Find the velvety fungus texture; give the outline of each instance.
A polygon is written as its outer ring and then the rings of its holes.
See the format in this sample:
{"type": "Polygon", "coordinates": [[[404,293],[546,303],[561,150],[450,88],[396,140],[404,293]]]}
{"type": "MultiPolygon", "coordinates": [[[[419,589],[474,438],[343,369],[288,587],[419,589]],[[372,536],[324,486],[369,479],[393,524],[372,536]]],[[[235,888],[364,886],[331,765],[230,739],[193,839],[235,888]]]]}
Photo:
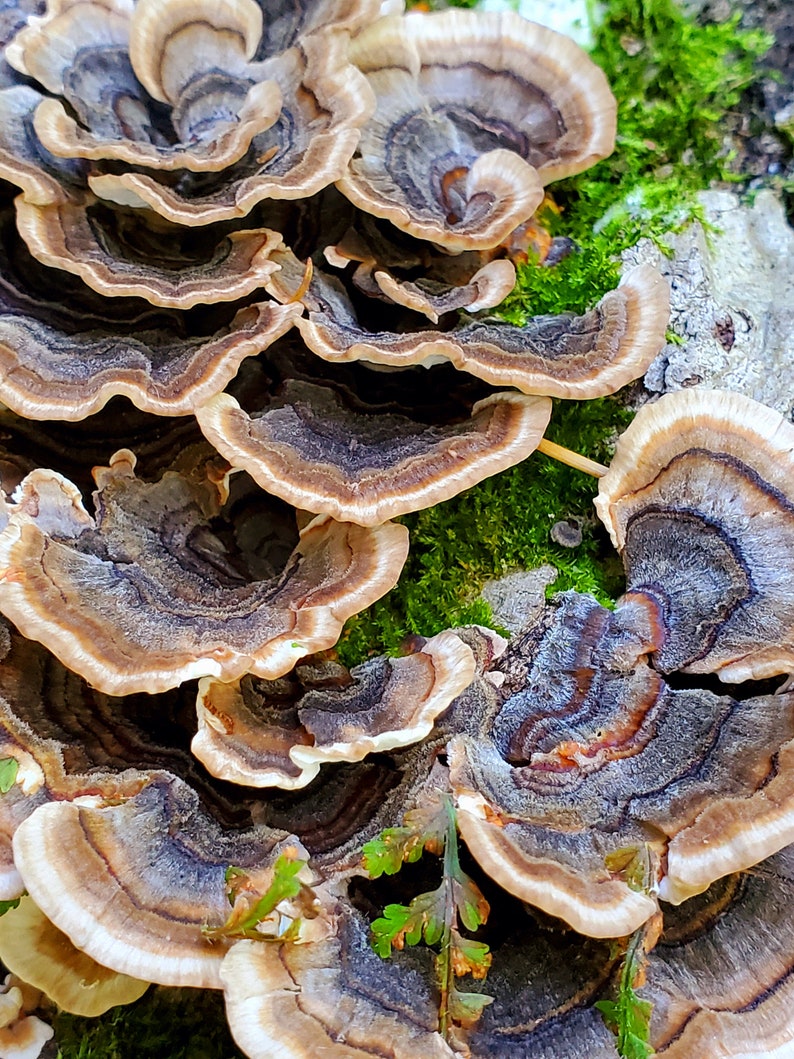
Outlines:
{"type": "Polygon", "coordinates": [[[545,188],[606,158],[615,148],[616,104],[603,73],[571,40],[511,13],[410,12],[369,0],[8,0],[0,12],[0,953],[12,976],[0,994],[0,1055],[36,1056],[52,1032],[33,1012],[37,990],[78,1017],[137,1002],[149,984],[222,991],[233,1037],[251,1059],[509,1057],[617,1056],[616,1036],[595,1007],[623,981],[629,934],[642,932],[653,1045],[673,1059],[715,1033],[735,1057],[755,1036],[777,1049],[794,1040],[785,981],[794,953],[780,910],[790,899],[789,844],[794,836],[794,695],[758,683],[791,670],[791,427],[733,396],[685,394],[642,411],[621,440],[596,504],[626,567],[627,590],[613,610],[576,591],[537,606],[511,640],[478,623],[421,635],[348,669],[334,649],[346,622],[395,587],[409,551],[409,529],[395,520],[456,497],[533,455],[549,425],[553,400],[602,398],[641,376],[666,341],[668,287],[647,264],[558,310],[497,313],[535,245],[548,275],[573,247],[544,229],[545,188]],[[373,922],[430,877],[436,853],[448,899],[441,933],[401,930],[387,960],[372,947],[373,922]],[[432,836],[376,879],[361,849],[431,819],[432,836]],[[751,931],[766,916],[752,953],[727,927],[751,931]],[[454,949],[453,984],[438,970],[454,949]],[[473,970],[469,994],[453,986],[473,970]]]}

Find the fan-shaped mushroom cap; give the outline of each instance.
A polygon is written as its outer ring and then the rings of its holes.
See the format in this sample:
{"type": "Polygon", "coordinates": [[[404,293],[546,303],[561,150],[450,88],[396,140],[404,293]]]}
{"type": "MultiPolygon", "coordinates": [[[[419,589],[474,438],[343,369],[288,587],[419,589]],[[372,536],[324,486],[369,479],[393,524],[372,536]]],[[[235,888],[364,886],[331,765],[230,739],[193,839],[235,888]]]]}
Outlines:
{"type": "MultiPolygon", "coordinates": [[[[437,720],[434,728],[422,743],[371,756],[360,762],[327,764],[313,782],[301,790],[271,790],[258,808],[258,817],[272,827],[293,832],[310,853],[312,866],[326,878],[361,873],[361,850],[364,844],[401,819],[407,810],[421,804],[430,789],[447,788],[447,771],[437,761],[444,752],[451,733],[478,729],[482,712],[493,705],[488,693],[478,696],[479,685],[487,682],[478,681],[476,690],[468,697],[459,696],[437,720]]],[[[479,676],[505,648],[506,641],[492,630],[473,626],[456,630],[456,634],[467,643],[475,655],[479,676]]]]}
{"type": "Polygon", "coordinates": [[[265,15],[262,37],[256,56],[257,60],[264,59],[298,43],[311,34],[331,28],[353,33],[377,19],[380,13],[380,0],[257,0],[265,15]]]}
{"type": "Polygon", "coordinates": [[[161,102],[175,104],[190,81],[206,72],[218,69],[241,73],[254,57],[262,34],[263,16],[260,6],[253,0],[227,0],[221,7],[209,0],[137,0],[132,15],[130,29],[130,60],[139,80],[153,97],[161,102]]]}
{"type": "Polygon", "coordinates": [[[358,761],[370,754],[417,742],[429,734],[435,720],[475,677],[476,665],[472,650],[451,632],[443,632],[425,642],[419,651],[401,658],[378,657],[348,671],[340,666],[334,667],[328,687],[309,687],[285,699],[285,689],[245,677],[237,686],[210,680],[201,681],[198,700],[199,727],[190,749],[214,776],[257,787],[276,785],[291,789],[306,786],[328,761],[358,761]]]}
{"type": "Polygon", "coordinates": [[[168,770],[188,781],[227,824],[237,828],[251,821],[243,808],[210,782],[188,751],[178,718],[190,715],[196,698],[194,687],[158,696],[144,694],[118,699],[96,692],[39,644],[20,635],[2,619],[0,623],[0,758],[13,758],[19,764],[13,787],[0,797],[0,899],[9,900],[24,892],[24,884],[13,862],[10,843],[19,824],[47,801],[71,801],[78,799],[122,801],[139,791],[141,781],[140,766],[168,770]]]}
{"type": "Polygon", "coordinates": [[[6,59],[18,71],[38,81],[51,93],[58,94],[64,88],[64,75],[79,53],[88,44],[93,48],[126,46],[129,40],[129,17],[133,7],[133,0],[48,0],[44,14],[29,18],[26,27],[20,31],[6,48],[6,59]]]}
{"type": "Polygon", "coordinates": [[[16,225],[33,257],[45,265],[71,272],[100,294],[143,298],[153,305],[185,310],[200,304],[233,301],[254,293],[279,266],[269,255],[281,245],[281,234],[265,228],[213,233],[212,239],[185,240],[185,229],[172,225],[153,214],[109,209],[88,194],[79,202],[73,198],[46,206],[33,205],[20,196],[16,202],[16,225]],[[146,238],[146,256],[142,257],[134,241],[139,234],[146,238]]]}
{"type": "Polygon", "coordinates": [[[168,471],[156,484],[135,479],[133,454],[121,449],[108,468],[97,469],[96,521],[86,512],[75,486],[53,472],[35,471],[20,485],[19,502],[0,540],[0,566],[4,573],[2,609],[27,636],[42,641],[66,664],[108,694],[163,690],[200,675],[232,680],[248,671],[270,679],[288,671],[301,656],[333,646],[347,617],[370,604],[395,584],[407,552],[407,531],[394,523],[367,529],[319,517],[273,550],[271,573],[258,578],[247,572],[263,560],[228,552],[208,523],[219,514],[221,496],[208,467],[191,475],[168,471]]]}
{"type": "Polygon", "coordinates": [[[530,914],[515,900],[488,890],[491,912],[488,931],[483,933],[494,959],[484,982],[464,980],[466,990],[473,988],[494,997],[464,1037],[473,1059],[606,1059],[618,1059],[615,1039],[594,1006],[615,968],[618,956],[612,944],[559,929],[559,924],[535,913],[530,914]]]}
{"type": "Polygon", "coordinates": [[[691,899],[677,909],[665,909],[663,935],[649,957],[646,983],[641,994],[652,1002],[651,1041],[660,1059],[690,1059],[694,1056],[707,1056],[711,1059],[787,1059],[794,1044],[794,941],[791,912],[794,895],[794,847],[788,847],[744,875],[723,879],[701,896],[691,899]]]}
{"type": "Polygon", "coordinates": [[[495,307],[501,303],[512,290],[515,284],[515,266],[505,258],[485,263],[464,286],[452,286],[419,279],[415,282],[401,281],[382,269],[374,270],[373,279],[382,294],[391,301],[423,314],[433,323],[438,323],[439,317],[447,312],[463,309],[473,312],[495,307]]]}
{"type": "Polygon", "coordinates": [[[174,145],[146,141],[148,109],[135,98],[136,84],[117,83],[125,74],[134,82],[124,54],[114,56],[118,68],[112,71],[118,109],[128,109],[138,103],[139,136],[134,139],[123,138],[115,113],[107,114],[105,101],[101,96],[85,119],[91,123],[88,131],[75,120],[59,99],[46,98],[38,105],[34,118],[34,130],[43,147],[56,157],[97,160],[114,160],[161,171],[184,170],[198,172],[216,172],[240,161],[256,136],[270,129],[278,119],[282,108],[281,91],[276,83],[239,84],[219,74],[209,75],[186,96],[172,115],[172,121],[181,140],[174,145]],[[211,139],[200,126],[212,123],[211,107],[222,112],[224,103],[236,112],[236,121],[217,122],[211,139]],[[101,108],[100,121],[95,112],[101,108]]]}
{"type": "Polygon", "coordinates": [[[254,84],[244,75],[246,58],[234,44],[240,22],[254,23],[251,55],[258,43],[261,12],[253,0],[231,0],[197,31],[194,19],[201,17],[200,3],[157,2],[157,32],[152,29],[151,5],[101,0],[62,0],[50,4],[44,17],[31,19],[9,48],[11,62],[65,100],[44,98],[35,112],[34,129],[44,148],[58,157],[114,159],[157,169],[219,170],[241,159],[255,135],[271,127],[281,113],[281,92],[273,82],[254,84]],[[170,138],[162,115],[153,106],[153,98],[172,104],[170,138]],[[168,91],[163,93],[160,65],[167,71],[168,91]],[[184,40],[192,32],[202,40],[184,40]],[[227,27],[212,24],[226,20],[227,27]]]}
{"type": "Polygon", "coordinates": [[[20,906],[0,919],[0,956],[5,966],[29,984],[43,992],[62,1009],[72,1013],[89,1017],[99,1015],[116,1005],[130,1003],[142,996],[150,983],[127,977],[104,967],[76,948],[62,932],[58,930],[36,906],[30,897],[23,897],[20,906]]]}
{"type": "Polygon", "coordinates": [[[455,1053],[437,1032],[438,1016],[426,979],[433,973],[423,966],[424,976],[412,964],[429,963],[426,952],[396,969],[371,949],[367,926],[362,917],[350,910],[339,915],[337,937],[303,946],[272,947],[241,941],[230,950],[221,969],[229,1023],[234,1039],[251,1059],[268,1059],[275,1055],[288,1055],[293,1059],[368,1059],[383,1056],[385,1042],[393,1059],[454,1059],[455,1053]]]}
{"type": "Polygon", "coordinates": [[[82,190],[85,185],[86,163],[79,160],[59,159],[51,155],[29,131],[33,116],[43,97],[40,92],[25,83],[0,90],[0,177],[20,187],[29,201],[44,205],[63,200],[71,190],[82,190]]]}
{"type": "Polygon", "coordinates": [[[620,440],[610,470],[600,483],[596,508],[625,560],[628,590],[648,600],[664,630],[655,658],[662,671],[715,672],[723,680],[733,682],[791,672],[794,662],[794,427],[779,414],[742,395],[723,391],[684,390],[643,408],[620,440]]]}
{"type": "Polygon", "coordinates": [[[134,172],[94,174],[88,178],[89,185],[98,197],[133,206],[147,206],[177,224],[200,225],[242,217],[264,198],[305,198],[318,192],[340,177],[359,139],[359,129],[371,114],[374,103],[365,79],[347,60],[348,34],[332,29],[303,36],[297,45],[248,69],[253,80],[273,83],[289,105],[268,129],[255,135],[247,152],[227,173],[192,175],[186,172],[177,183],[162,183],[152,174],[134,172]]]}
{"type": "MultiPolygon", "coordinates": [[[[503,391],[473,402],[447,422],[442,408],[430,423],[409,404],[384,401],[382,396],[369,396],[363,386],[354,394],[323,362],[313,377],[302,371],[284,381],[275,393],[258,395],[256,411],[249,415],[231,394],[219,394],[195,413],[204,434],[233,467],[246,469],[260,486],[299,508],[368,526],[443,501],[529,456],[538,446],[552,413],[550,400],[503,391]]],[[[418,382],[412,375],[403,387],[403,393],[418,382]]],[[[370,382],[369,391],[378,394],[377,381],[370,382]]],[[[365,372],[360,372],[357,382],[366,383],[365,372]]],[[[434,386],[430,378],[418,384],[434,386]]]]}
{"type": "Polygon", "coordinates": [[[338,186],[362,210],[390,220],[401,229],[454,250],[494,247],[531,216],[542,199],[544,183],[582,170],[613,151],[616,104],[601,70],[569,39],[511,13],[489,14],[455,11],[380,19],[354,40],[350,57],[364,72],[378,102],[374,117],[363,130],[359,151],[338,186]]]}
{"type": "Polygon", "coordinates": [[[41,0],[13,0],[11,4],[6,4],[0,12],[0,89],[19,83],[19,78],[16,71],[9,65],[5,57],[5,51],[9,43],[14,37],[27,23],[30,16],[36,14],[41,8],[41,0]]]}
{"type": "Polygon", "coordinates": [[[12,205],[0,212],[0,266],[5,280],[0,294],[0,401],[27,418],[81,419],[97,411],[114,395],[128,396],[138,407],[164,415],[184,415],[222,389],[236,373],[242,360],[263,350],[291,327],[301,307],[266,302],[243,307],[223,306],[213,311],[154,310],[147,302],[136,298],[106,300],[70,274],[59,271],[55,290],[52,271],[33,260],[16,232],[12,205]]]}
{"type": "MultiPolygon", "coordinates": [[[[589,597],[565,593],[557,609],[512,645],[498,667],[508,674],[498,709],[489,713],[482,734],[454,737],[449,748],[452,788],[457,796],[459,827],[470,850],[491,877],[509,891],[570,923],[579,932],[598,937],[625,935],[637,928],[656,908],[652,894],[633,888],[614,866],[613,855],[622,850],[649,851],[647,887],[654,890],[657,878],[653,857],[668,852],[660,891],[677,902],[703,889],[722,874],[748,867],[794,839],[794,694],[738,700],[695,689],[672,691],[644,660],[650,649],[643,608],[627,603],[612,614],[589,597]]],[[[457,710],[465,709],[466,692],[457,710]]]]}
{"type": "Polygon", "coordinates": [[[141,772],[141,767],[178,777],[196,791],[207,811],[233,834],[252,827],[251,799],[241,802],[238,790],[209,778],[189,752],[185,722],[195,710],[195,685],[159,695],[142,694],[116,698],[95,691],[39,644],[27,639],[1,621],[0,632],[5,640],[0,671],[0,758],[14,758],[19,764],[13,787],[0,798],[0,897],[11,900],[26,888],[14,864],[11,848],[14,831],[39,807],[49,802],[75,802],[84,806],[123,804],[151,779],[151,771],[141,772]]]}
{"type": "MultiPolygon", "coordinates": [[[[364,360],[399,367],[449,359],[456,367],[498,386],[512,385],[523,392],[570,398],[588,398],[612,393],[641,374],[663,345],[669,307],[667,283],[655,269],[642,265],[628,273],[617,290],[607,293],[595,308],[580,316],[570,314],[536,317],[519,327],[500,320],[465,318],[449,331],[428,330],[400,333],[367,331],[358,321],[352,305],[339,281],[316,274],[304,299],[310,314],[296,322],[308,347],[328,361],[364,360]]],[[[279,300],[286,300],[281,274],[276,274],[267,286],[279,300]]]]}
{"type": "Polygon", "coordinates": [[[139,774],[140,792],[120,802],[91,806],[69,802],[52,802],[40,807],[20,825],[14,836],[14,857],[31,897],[48,918],[80,949],[102,965],[143,980],[164,984],[219,988],[219,966],[228,943],[223,941],[209,945],[200,930],[210,922],[224,923],[229,912],[224,876],[230,864],[245,869],[254,885],[266,891],[275,861],[284,848],[285,836],[262,825],[246,832],[225,831],[200,807],[195,791],[171,775],[139,774]]]}
{"type": "Polygon", "coordinates": [[[8,409],[0,409],[0,486],[9,497],[30,471],[44,467],[58,471],[75,484],[84,496],[89,496],[95,486],[90,470],[97,465],[106,465],[113,454],[125,444],[133,446],[137,456],[136,471],[141,478],[153,479],[174,466],[174,453],[181,452],[187,459],[199,449],[206,452],[206,444],[193,417],[164,417],[142,412],[123,397],[112,399],[98,414],[76,423],[51,420],[43,430],[40,423],[20,416],[8,409]]]}

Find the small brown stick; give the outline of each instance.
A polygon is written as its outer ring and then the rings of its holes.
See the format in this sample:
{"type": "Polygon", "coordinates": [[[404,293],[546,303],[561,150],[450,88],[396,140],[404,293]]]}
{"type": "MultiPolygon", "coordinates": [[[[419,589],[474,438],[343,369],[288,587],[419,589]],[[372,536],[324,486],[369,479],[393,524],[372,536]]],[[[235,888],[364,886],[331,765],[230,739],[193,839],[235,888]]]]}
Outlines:
{"type": "Polygon", "coordinates": [[[607,467],[582,455],[548,440],[543,438],[537,447],[538,451],[563,463],[597,478],[604,476],[607,472],[607,467]]]}
{"type": "Polygon", "coordinates": [[[299,302],[305,295],[309,289],[313,275],[313,264],[310,257],[306,262],[303,278],[301,283],[297,290],[290,296],[288,304],[299,302]]]}

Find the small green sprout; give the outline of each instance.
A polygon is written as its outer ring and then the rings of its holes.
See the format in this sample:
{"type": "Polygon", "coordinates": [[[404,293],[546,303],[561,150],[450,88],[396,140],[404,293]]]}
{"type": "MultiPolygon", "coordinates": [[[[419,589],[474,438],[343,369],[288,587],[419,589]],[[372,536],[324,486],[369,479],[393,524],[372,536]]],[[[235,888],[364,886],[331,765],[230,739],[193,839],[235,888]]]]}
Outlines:
{"type": "Polygon", "coordinates": [[[649,1042],[652,1004],[638,996],[634,986],[643,980],[647,955],[645,948],[646,929],[642,927],[629,937],[623,961],[615,999],[598,1001],[595,1006],[601,1013],[608,1028],[615,1034],[618,1054],[626,1059],[646,1059],[655,1053],[649,1042]]]}
{"type": "Polygon", "coordinates": [[[19,906],[21,900],[21,896],[14,899],[2,901],[0,901],[0,917],[19,906]]]}
{"type": "Polygon", "coordinates": [[[610,873],[620,875],[630,889],[636,892],[649,892],[649,884],[653,876],[656,865],[656,858],[649,846],[646,844],[640,847],[622,847],[606,855],[604,859],[605,866],[610,873]]]}
{"type": "Polygon", "coordinates": [[[0,759],[0,793],[8,793],[14,785],[17,776],[19,764],[16,758],[11,757],[0,759]]]}
{"type": "MultiPolygon", "coordinates": [[[[650,1021],[653,1004],[637,995],[635,988],[644,982],[648,951],[654,946],[661,929],[661,913],[657,914],[625,940],[620,975],[613,999],[599,1001],[594,1005],[601,1013],[608,1028],[615,1034],[618,1054],[626,1059],[646,1059],[655,1053],[650,1043],[650,1021]]],[[[611,873],[621,875],[629,888],[635,891],[648,893],[657,870],[657,856],[649,844],[638,847],[623,847],[605,856],[605,866],[611,873]]]]}
{"type": "Polygon", "coordinates": [[[291,918],[277,908],[282,902],[297,901],[305,917],[312,918],[316,913],[314,891],[299,878],[300,871],[308,864],[289,850],[279,856],[274,866],[272,882],[263,895],[256,897],[246,871],[230,865],[225,874],[229,901],[233,909],[222,927],[204,927],[202,932],[206,939],[231,938],[247,938],[252,940],[286,942],[295,940],[300,932],[302,917],[291,918]],[[263,922],[275,926],[275,932],[265,933],[258,929],[263,922]],[[290,919],[289,925],[283,930],[279,921],[283,915],[290,919]]]}
{"type": "Polygon", "coordinates": [[[436,792],[428,804],[405,815],[403,826],[387,829],[363,848],[363,862],[371,878],[396,874],[405,862],[416,862],[425,850],[443,856],[442,882],[436,890],[418,895],[408,905],[390,904],[372,925],[372,947],[383,958],[389,958],[393,949],[416,945],[423,941],[429,946],[439,946],[435,961],[439,995],[439,1028],[444,1039],[449,1040],[453,1022],[465,1026],[473,1024],[493,998],[483,994],[459,991],[454,980],[469,973],[476,979],[484,979],[492,962],[488,945],[462,935],[459,926],[473,932],[486,922],[489,912],[488,903],[473,880],[463,872],[459,860],[456,812],[449,793],[436,792]]]}

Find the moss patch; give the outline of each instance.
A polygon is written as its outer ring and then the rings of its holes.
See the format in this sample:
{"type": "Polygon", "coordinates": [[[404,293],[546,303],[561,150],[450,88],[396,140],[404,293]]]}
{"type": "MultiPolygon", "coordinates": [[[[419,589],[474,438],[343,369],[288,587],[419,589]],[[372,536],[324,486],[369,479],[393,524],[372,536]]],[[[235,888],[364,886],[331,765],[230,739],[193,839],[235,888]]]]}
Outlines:
{"type": "Polygon", "coordinates": [[[234,1044],[226,1024],[222,994],[209,990],[167,989],[154,987],[133,1005],[114,1008],[99,1019],[90,1019],[59,1013],[53,1022],[58,1048],[57,1059],[243,1059],[243,1055],[234,1044]]]}
{"type": "MultiPolygon", "coordinates": [[[[388,596],[348,623],[339,646],[341,658],[349,665],[381,650],[396,651],[410,634],[431,635],[451,625],[478,622],[488,624],[491,617],[487,604],[477,598],[484,581],[517,569],[553,563],[560,573],[551,591],[573,588],[594,593],[602,602],[609,602],[622,586],[622,568],[595,517],[592,504],[596,489],[595,479],[537,453],[521,464],[484,482],[449,501],[403,519],[411,533],[411,551],[400,583],[388,596]],[[555,522],[571,517],[582,520],[583,543],[573,550],[553,543],[549,533],[555,522]]],[[[615,437],[626,426],[632,415],[612,398],[579,403],[556,402],[548,438],[602,462],[608,462],[615,437]]]]}
{"type": "Polygon", "coordinates": [[[594,60],[603,69],[618,101],[618,129],[615,153],[581,175],[554,184],[550,190],[557,210],[547,209],[540,219],[552,234],[571,237],[580,249],[551,269],[533,263],[520,267],[516,289],[499,310],[512,323],[521,323],[531,314],[584,310],[618,282],[616,255],[645,236],[655,239],[664,249],[664,236],[703,216],[695,195],[715,182],[737,180],[732,168],[733,153],[725,132],[725,117],[736,108],[745,89],[760,76],[759,60],[774,42],[767,33],[739,28],[739,13],[725,23],[701,25],[685,16],[674,0],[611,0],[595,35],[594,60]]]}
{"type": "Polygon", "coordinates": [[[746,88],[759,76],[759,60],[774,43],[768,33],[740,29],[738,13],[726,23],[701,25],[685,16],[674,0],[612,0],[598,29],[592,57],[604,71],[618,100],[618,133],[615,154],[580,176],[554,186],[555,197],[563,204],[567,235],[586,244],[590,231],[610,242],[615,252],[633,244],[642,236],[660,237],[696,216],[695,193],[716,181],[737,180],[731,166],[733,153],[725,132],[725,117],[736,108],[746,88]]]}

